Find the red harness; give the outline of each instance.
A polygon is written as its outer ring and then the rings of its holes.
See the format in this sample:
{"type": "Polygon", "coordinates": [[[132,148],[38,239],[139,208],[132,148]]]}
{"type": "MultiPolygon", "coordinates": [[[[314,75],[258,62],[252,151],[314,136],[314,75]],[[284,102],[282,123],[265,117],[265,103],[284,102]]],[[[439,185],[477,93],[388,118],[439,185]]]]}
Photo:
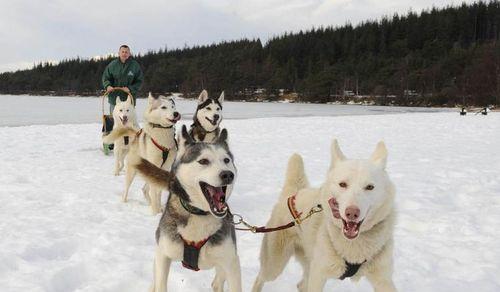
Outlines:
{"type": "MultiPolygon", "coordinates": [[[[171,150],[163,146],[156,141],[151,137],[150,138],[151,142],[161,151],[162,151],[162,163],[160,167],[164,166],[163,165],[166,161],[168,157],[170,151],[171,150]]],[[[141,130],[137,132],[136,137],[139,137],[141,134],[143,130],[144,129],[139,129],[141,130]]]]}

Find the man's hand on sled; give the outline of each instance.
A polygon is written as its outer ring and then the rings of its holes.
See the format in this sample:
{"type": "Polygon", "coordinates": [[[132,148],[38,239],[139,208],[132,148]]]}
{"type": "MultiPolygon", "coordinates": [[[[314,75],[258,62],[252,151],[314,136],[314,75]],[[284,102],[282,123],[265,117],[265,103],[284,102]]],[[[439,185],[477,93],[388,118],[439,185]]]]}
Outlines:
{"type": "Polygon", "coordinates": [[[115,90],[115,88],[111,86],[107,86],[106,89],[106,93],[108,93],[114,90],[115,90]]]}

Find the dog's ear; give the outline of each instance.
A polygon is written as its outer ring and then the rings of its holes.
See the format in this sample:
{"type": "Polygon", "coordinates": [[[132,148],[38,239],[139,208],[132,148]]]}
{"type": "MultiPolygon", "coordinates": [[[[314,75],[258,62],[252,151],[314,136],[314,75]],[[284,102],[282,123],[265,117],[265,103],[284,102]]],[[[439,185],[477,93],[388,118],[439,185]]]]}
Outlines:
{"type": "Polygon", "coordinates": [[[149,92],[148,99],[149,104],[151,104],[155,101],[158,100],[159,97],[154,97],[151,92],[149,92]]]}
{"type": "Polygon", "coordinates": [[[179,149],[178,150],[177,157],[181,157],[184,153],[186,149],[187,146],[191,145],[196,143],[192,137],[188,133],[186,125],[183,125],[178,136],[178,147],[179,149]]]}
{"type": "Polygon", "coordinates": [[[157,108],[162,104],[162,100],[160,96],[154,97],[150,91],[148,98],[149,106],[149,110],[151,111],[157,108]]]}
{"type": "Polygon", "coordinates": [[[208,92],[205,90],[203,90],[200,94],[198,98],[198,104],[202,104],[204,102],[208,99],[208,92]]]}
{"type": "Polygon", "coordinates": [[[221,105],[224,101],[224,98],[225,94],[223,90],[222,92],[218,99],[218,101],[221,105]]]}
{"type": "Polygon", "coordinates": [[[169,95],[168,98],[172,103],[174,106],[174,108],[176,104],[175,103],[175,96],[173,95],[169,95]]]}
{"type": "Polygon", "coordinates": [[[216,144],[227,144],[228,138],[228,132],[224,127],[220,133],[216,141],[216,144]]]}
{"type": "Polygon", "coordinates": [[[189,144],[193,144],[195,143],[194,139],[190,136],[187,130],[187,129],[186,125],[183,125],[181,131],[181,136],[184,142],[185,143],[189,144]]]}
{"type": "Polygon", "coordinates": [[[388,152],[384,142],[380,141],[377,145],[375,150],[372,155],[370,159],[373,163],[379,166],[384,169],[385,169],[387,161],[388,152]]]}
{"type": "Polygon", "coordinates": [[[131,105],[133,105],[133,103],[132,96],[129,94],[126,101],[128,103],[131,105]]]}
{"type": "Polygon", "coordinates": [[[335,139],[332,141],[331,148],[331,162],[330,169],[332,169],[337,163],[346,159],[346,158],[340,149],[337,139],[335,139]]]}
{"type": "Polygon", "coordinates": [[[120,96],[116,96],[115,101],[115,105],[117,105],[121,103],[122,102],[120,98],[120,96]]]}

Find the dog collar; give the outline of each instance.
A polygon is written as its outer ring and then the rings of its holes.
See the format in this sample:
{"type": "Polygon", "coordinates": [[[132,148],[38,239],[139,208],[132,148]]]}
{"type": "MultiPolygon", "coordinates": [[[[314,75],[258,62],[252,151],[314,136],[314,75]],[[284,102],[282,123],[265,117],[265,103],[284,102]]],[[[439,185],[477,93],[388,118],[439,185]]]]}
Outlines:
{"type": "Polygon", "coordinates": [[[187,202],[180,198],[179,199],[181,203],[181,204],[185,210],[191,214],[196,215],[206,215],[210,214],[209,212],[205,211],[191,205],[187,202]]]}
{"type": "Polygon", "coordinates": [[[157,128],[168,129],[173,127],[173,125],[169,126],[166,126],[166,127],[159,124],[149,123],[149,125],[153,128],[157,128]]]}

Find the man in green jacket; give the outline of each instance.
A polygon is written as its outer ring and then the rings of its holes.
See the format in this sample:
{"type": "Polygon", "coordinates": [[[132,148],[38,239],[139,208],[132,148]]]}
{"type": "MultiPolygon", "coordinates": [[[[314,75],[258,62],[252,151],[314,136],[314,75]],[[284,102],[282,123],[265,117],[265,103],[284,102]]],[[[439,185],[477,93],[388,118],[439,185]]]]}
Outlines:
{"type": "Polygon", "coordinates": [[[114,60],[108,64],[103,73],[102,80],[102,84],[108,95],[108,101],[110,105],[110,113],[112,113],[116,102],[116,98],[119,96],[122,101],[126,101],[128,94],[132,95],[134,99],[134,106],[135,104],[135,99],[144,79],[142,71],[138,62],[131,57],[130,49],[126,44],[119,47],[119,58],[114,60]]]}

